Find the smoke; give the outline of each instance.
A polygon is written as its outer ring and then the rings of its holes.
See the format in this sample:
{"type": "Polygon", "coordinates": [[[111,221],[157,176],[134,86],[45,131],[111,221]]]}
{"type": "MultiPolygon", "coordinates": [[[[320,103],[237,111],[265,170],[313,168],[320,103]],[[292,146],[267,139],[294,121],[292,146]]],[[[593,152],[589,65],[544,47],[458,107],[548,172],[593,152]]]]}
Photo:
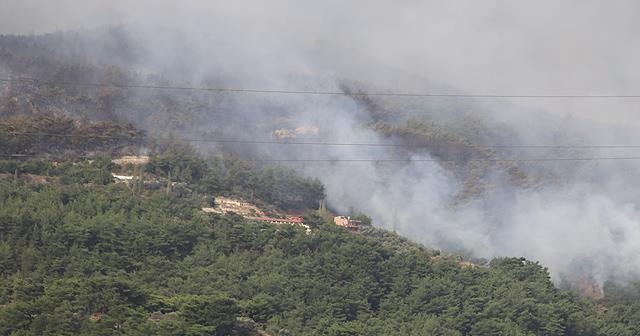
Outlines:
{"type": "MultiPolygon", "coordinates": [[[[129,28],[130,47],[142,50],[137,57],[137,71],[190,83],[264,89],[341,90],[345,83],[356,83],[358,89],[375,91],[470,93],[507,95],[636,94],[640,91],[640,44],[636,17],[640,4],[635,1],[542,1],[532,2],[510,1],[340,1],[304,2],[289,0],[263,1],[75,1],[67,0],[44,4],[36,0],[3,1],[0,33],[26,33],[89,28],[120,23],[129,28]]],[[[640,216],[637,203],[638,194],[632,184],[640,175],[635,161],[553,162],[517,164],[517,168],[537,182],[527,186],[514,184],[503,165],[491,165],[483,192],[461,202],[458,198],[469,182],[444,163],[426,161],[409,164],[382,162],[292,163],[293,167],[306,174],[320,178],[327,187],[329,205],[342,212],[361,211],[372,215],[375,225],[391,229],[427,245],[486,257],[515,255],[537,260],[550,267],[554,279],[584,267],[601,281],[611,275],[633,276],[640,270],[640,216]]],[[[386,122],[399,127],[412,117],[434,120],[453,134],[457,125],[480,127],[483,135],[466,137],[481,144],[547,144],[596,145],[640,143],[638,110],[640,99],[516,99],[388,98],[375,101],[388,112],[386,122]]],[[[240,95],[214,99],[214,104],[230,106],[234,116],[228,125],[218,125],[215,120],[197,120],[190,132],[220,131],[238,138],[252,139],[270,137],[275,129],[311,126],[321,130],[309,138],[349,143],[387,143],[392,140],[369,127],[373,121],[371,108],[349,97],[266,95],[240,95]]],[[[267,158],[296,159],[406,159],[429,160],[437,158],[428,148],[416,149],[364,146],[264,146],[252,148],[252,154],[267,158]]],[[[533,149],[496,150],[494,156],[507,158],[600,157],[639,156],[636,149],[571,150],[533,149]]],[[[473,166],[455,168],[471,171],[473,166]]]]}

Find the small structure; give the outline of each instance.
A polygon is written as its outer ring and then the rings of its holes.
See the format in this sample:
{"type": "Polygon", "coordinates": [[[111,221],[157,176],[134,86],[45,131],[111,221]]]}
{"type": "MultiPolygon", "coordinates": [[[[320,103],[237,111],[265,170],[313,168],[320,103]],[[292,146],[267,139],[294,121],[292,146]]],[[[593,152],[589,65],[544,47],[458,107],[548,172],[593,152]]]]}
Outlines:
{"type": "Polygon", "coordinates": [[[334,223],[338,226],[344,227],[352,231],[353,232],[360,232],[362,222],[358,220],[354,220],[352,219],[348,216],[337,216],[335,217],[334,218],[334,223]]]}
{"type": "Polygon", "coordinates": [[[260,217],[254,219],[259,221],[268,222],[274,224],[285,224],[296,225],[303,224],[303,219],[302,217],[298,217],[290,216],[291,217],[282,218],[260,217]]]}
{"type": "Polygon", "coordinates": [[[273,131],[272,134],[275,138],[280,139],[294,139],[300,136],[315,136],[319,134],[320,129],[315,126],[300,126],[293,129],[283,128],[273,131]]]}
{"type": "Polygon", "coordinates": [[[123,175],[119,175],[113,174],[112,175],[116,180],[116,182],[131,182],[134,178],[134,176],[123,175]]]}
{"type": "Polygon", "coordinates": [[[461,261],[457,264],[459,264],[460,268],[465,269],[473,269],[479,266],[469,261],[461,261]]]}
{"type": "Polygon", "coordinates": [[[112,160],[113,163],[123,166],[128,165],[136,166],[143,165],[147,164],[149,161],[149,156],[122,156],[122,157],[115,159],[112,160]]]}

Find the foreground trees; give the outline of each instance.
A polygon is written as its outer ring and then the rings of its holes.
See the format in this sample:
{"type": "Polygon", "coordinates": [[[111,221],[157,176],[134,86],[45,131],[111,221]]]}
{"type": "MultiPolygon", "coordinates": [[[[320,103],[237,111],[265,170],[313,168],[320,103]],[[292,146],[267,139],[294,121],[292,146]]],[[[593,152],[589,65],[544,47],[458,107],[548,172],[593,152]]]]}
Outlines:
{"type": "Polygon", "coordinates": [[[621,305],[610,304],[610,311],[597,313],[595,305],[555,288],[549,280],[548,272],[539,264],[517,258],[495,259],[489,267],[463,267],[454,259],[442,257],[417,245],[397,243],[372,229],[359,236],[325,223],[310,236],[295,227],[249,222],[237,217],[210,217],[200,212],[197,205],[188,199],[169,198],[161,192],[136,196],[120,185],[87,185],[73,184],[32,187],[13,181],[0,181],[0,335],[254,335],[258,327],[276,335],[492,335],[635,335],[639,330],[634,318],[640,310],[632,303],[621,305]]]}

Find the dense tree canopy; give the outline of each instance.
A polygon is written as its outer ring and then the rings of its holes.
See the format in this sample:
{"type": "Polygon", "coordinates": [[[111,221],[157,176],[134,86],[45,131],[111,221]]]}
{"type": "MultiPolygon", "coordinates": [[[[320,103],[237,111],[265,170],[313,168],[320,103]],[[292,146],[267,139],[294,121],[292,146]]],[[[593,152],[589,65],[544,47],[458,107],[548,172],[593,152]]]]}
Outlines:
{"type": "Polygon", "coordinates": [[[88,184],[82,179],[36,186],[8,179],[0,182],[0,333],[6,335],[253,335],[259,327],[275,335],[632,335],[639,333],[637,319],[640,309],[632,303],[614,305],[599,314],[594,304],[553,287],[546,270],[540,264],[517,258],[496,259],[488,266],[464,266],[458,261],[371,228],[358,235],[325,222],[309,236],[300,228],[247,221],[241,217],[209,215],[200,212],[197,199],[150,191],[137,196],[121,184],[88,184]]]}

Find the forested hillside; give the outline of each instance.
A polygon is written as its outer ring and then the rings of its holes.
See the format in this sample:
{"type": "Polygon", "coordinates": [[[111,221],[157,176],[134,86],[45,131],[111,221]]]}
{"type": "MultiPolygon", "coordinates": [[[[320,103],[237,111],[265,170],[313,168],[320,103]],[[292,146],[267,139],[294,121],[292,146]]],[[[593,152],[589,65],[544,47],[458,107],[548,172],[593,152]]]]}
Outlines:
{"type": "Polygon", "coordinates": [[[108,157],[53,163],[39,159],[2,162],[3,178],[0,182],[0,328],[2,335],[255,335],[259,332],[275,335],[475,335],[501,334],[518,335],[636,335],[640,304],[620,298],[596,303],[555,288],[542,265],[519,258],[495,259],[485,266],[470,264],[372,228],[359,235],[337,227],[309,210],[305,218],[314,229],[310,235],[300,228],[249,221],[239,216],[204,214],[200,209],[214,195],[236,195],[259,200],[263,206],[284,209],[310,209],[322,195],[322,189],[314,191],[313,182],[289,173],[259,169],[235,159],[205,161],[186,146],[176,150],[175,145],[153,155],[146,168],[146,179],[160,178],[172,170],[176,184],[169,195],[162,189],[136,188],[112,181],[111,172],[118,169],[108,157]],[[279,194],[261,185],[303,185],[279,194]],[[44,177],[34,183],[32,175],[44,177]]]}
{"type": "MultiPolygon", "coordinates": [[[[345,81],[329,103],[317,97],[234,95],[177,88],[195,86],[188,64],[179,64],[164,76],[144,63],[146,52],[126,30],[117,28],[81,33],[60,33],[36,36],[0,36],[0,74],[3,80],[0,95],[0,335],[378,335],[640,335],[640,287],[634,282],[604,282],[604,297],[585,298],[573,292],[576,282],[555,287],[545,266],[519,256],[481,260],[476,263],[422,245],[385,230],[367,227],[358,233],[335,227],[331,211],[371,221],[356,201],[385,196],[371,201],[395,229],[399,217],[420,228],[440,228],[417,233],[447,236],[447,230],[461,228],[442,213],[473,204],[503,184],[507,191],[497,197],[499,204],[514,197],[515,192],[559,181],[545,168],[520,162],[495,160],[507,156],[488,146],[515,135],[483,118],[465,111],[464,104],[389,101],[358,95],[361,83],[345,81]],[[233,214],[205,213],[222,196],[249,202],[270,214],[302,216],[309,228],[271,224],[233,214]],[[145,156],[145,164],[117,164],[114,160],[126,155],[145,156]],[[369,166],[312,165],[332,161],[374,161],[369,166]],[[351,195],[325,204],[330,184],[338,192],[351,195]],[[416,157],[434,165],[417,167],[401,162],[416,157]],[[451,196],[448,182],[461,184],[451,196]],[[421,197],[432,192],[443,197],[421,197]],[[444,179],[431,184],[436,174],[444,179]],[[313,162],[301,168],[306,158],[313,162]]],[[[203,87],[233,85],[235,79],[207,72],[195,82],[203,87]]],[[[495,204],[480,204],[488,209],[488,233],[510,227],[493,213],[495,204]]],[[[593,285],[590,271],[578,274],[588,287],[593,285]]],[[[473,226],[462,227],[464,235],[485,223],[471,222],[473,226]]]]}
{"type": "Polygon", "coordinates": [[[635,325],[640,306],[616,306],[596,309],[595,304],[554,288],[545,269],[536,263],[516,258],[496,259],[487,267],[461,266],[456,259],[444,258],[419,246],[401,250],[392,244],[381,245],[380,238],[354,234],[314,218],[319,228],[309,236],[300,229],[247,221],[239,217],[204,215],[193,198],[166,197],[161,191],[135,195],[123,185],[83,185],[78,183],[31,186],[20,181],[2,180],[0,191],[0,268],[0,332],[5,335],[210,335],[253,335],[260,328],[274,335],[471,335],[505,334],[514,335],[636,335],[640,329],[635,325]]]}

